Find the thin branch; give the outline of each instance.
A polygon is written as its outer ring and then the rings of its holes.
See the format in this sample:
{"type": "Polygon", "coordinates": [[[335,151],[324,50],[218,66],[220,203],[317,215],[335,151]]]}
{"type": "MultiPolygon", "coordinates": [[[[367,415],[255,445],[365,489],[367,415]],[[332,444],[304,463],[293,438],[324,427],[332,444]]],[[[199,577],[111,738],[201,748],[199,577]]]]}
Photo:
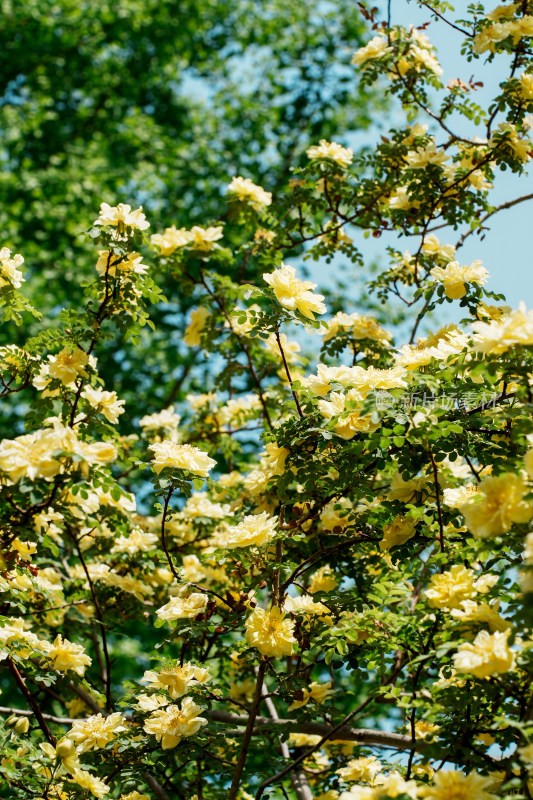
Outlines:
{"type": "Polygon", "coordinates": [[[267,661],[263,658],[259,665],[254,697],[248,718],[246,720],[246,728],[240,752],[228,796],[228,800],[235,800],[239,790],[240,783],[253,733],[258,709],[262,698],[262,690],[267,661]]]}
{"type": "Polygon", "coordinates": [[[9,656],[6,660],[7,665],[14,678],[15,682],[34,713],[40,727],[49,743],[55,747],[56,743],[56,739],[52,733],[36,701],[28,689],[22,676],[12,659],[9,656]]]}

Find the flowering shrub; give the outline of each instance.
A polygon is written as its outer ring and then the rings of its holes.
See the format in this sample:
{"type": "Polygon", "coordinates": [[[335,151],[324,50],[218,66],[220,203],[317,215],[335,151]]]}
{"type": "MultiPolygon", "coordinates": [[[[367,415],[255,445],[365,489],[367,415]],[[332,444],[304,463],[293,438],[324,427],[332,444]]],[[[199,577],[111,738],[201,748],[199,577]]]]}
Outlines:
{"type": "MultiPolygon", "coordinates": [[[[531,156],[528,114],[533,112],[532,3],[506,3],[487,15],[478,3],[453,29],[471,59],[511,55],[511,68],[487,113],[473,102],[474,84],[456,80],[443,87],[437,53],[423,30],[392,27],[367,11],[377,35],[352,58],[364,81],[381,80],[410,117],[426,115],[430,123],[399,126],[364,155],[325,139],[308,150],[309,162],[276,198],[240,175],[232,178],[221,218],[197,227],[152,232],[143,209],[104,203],[88,236],[95,245],[95,276],[85,284],[86,307],[62,310],[60,320],[24,343],[1,349],[2,397],[18,394],[27,411],[27,428],[0,442],[1,572],[2,798],[84,798],[280,798],[335,800],[488,800],[533,794],[533,614],[533,420],[533,312],[502,305],[480,260],[463,267],[459,248],[497,212],[489,194],[501,168],[520,175],[531,156]],[[120,386],[102,386],[97,356],[115,330],[124,336],[124,360],[151,326],[150,305],[164,306],[158,274],[197,299],[185,340],[207,368],[204,392],[139,418],[120,398],[120,386]],[[360,264],[359,233],[411,235],[411,251],[389,250],[390,262],[371,283],[379,298],[394,298],[412,311],[411,328],[404,339],[359,308],[328,309],[327,297],[304,274],[304,259],[328,262],[337,252],[360,264]],[[463,322],[429,330],[440,304],[461,308],[463,322]],[[224,241],[224,214],[240,219],[241,242],[224,241]],[[473,120],[478,132],[469,139],[453,130],[459,114],[473,120]],[[263,282],[248,283],[247,267],[252,261],[263,282]],[[439,112],[429,107],[442,94],[439,112]]],[[[5,318],[21,324],[32,310],[25,299],[23,258],[3,248],[1,254],[0,297],[5,318]]],[[[425,3],[445,25],[449,3],[425,3]]]]}

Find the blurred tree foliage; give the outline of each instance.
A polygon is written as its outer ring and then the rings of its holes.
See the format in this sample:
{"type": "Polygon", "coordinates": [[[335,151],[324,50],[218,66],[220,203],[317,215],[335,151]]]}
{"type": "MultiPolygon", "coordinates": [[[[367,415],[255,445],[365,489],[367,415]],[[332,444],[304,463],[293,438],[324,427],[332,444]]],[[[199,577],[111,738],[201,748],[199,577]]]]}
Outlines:
{"type": "MultiPolygon", "coordinates": [[[[32,302],[48,313],[77,303],[82,280],[93,275],[94,257],[81,234],[96,216],[101,201],[143,204],[154,233],[171,224],[188,227],[220,217],[224,187],[233,175],[245,175],[274,193],[288,180],[290,168],[310,144],[336,135],[337,130],[355,130],[367,126],[376,107],[372,91],[356,86],[349,56],[364,38],[365,25],[353,0],[309,0],[295,5],[279,0],[258,3],[253,0],[98,0],[0,0],[3,23],[0,32],[0,163],[0,221],[5,245],[25,256],[32,302]]],[[[152,411],[180,397],[195,356],[184,361],[179,348],[190,298],[179,296],[169,282],[162,287],[171,305],[156,309],[158,334],[126,360],[120,350],[111,346],[100,364],[100,375],[113,375],[113,386],[127,401],[135,398],[136,412],[152,411]]],[[[226,219],[225,239],[231,243],[234,220],[226,219]]],[[[12,329],[3,334],[5,341],[14,341],[12,329]]]]}

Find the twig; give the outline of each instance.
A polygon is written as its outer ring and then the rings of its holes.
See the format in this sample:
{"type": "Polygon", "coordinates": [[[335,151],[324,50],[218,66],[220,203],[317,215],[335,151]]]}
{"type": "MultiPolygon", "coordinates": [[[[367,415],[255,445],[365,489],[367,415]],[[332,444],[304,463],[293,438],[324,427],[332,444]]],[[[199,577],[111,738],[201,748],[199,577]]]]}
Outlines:
{"type": "Polygon", "coordinates": [[[263,682],[267,664],[267,661],[263,658],[260,663],[258,670],[255,692],[253,701],[246,724],[246,728],[239,756],[233,777],[232,782],[228,796],[228,800],[235,800],[239,790],[240,783],[253,733],[255,723],[258,709],[261,701],[263,682]]]}
{"type": "Polygon", "coordinates": [[[52,733],[36,701],[28,689],[22,676],[12,659],[9,656],[6,660],[7,665],[14,678],[15,682],[33,711],[40,727],[49,743],[55,747],[56,743],[56,739],[52,733]]]}

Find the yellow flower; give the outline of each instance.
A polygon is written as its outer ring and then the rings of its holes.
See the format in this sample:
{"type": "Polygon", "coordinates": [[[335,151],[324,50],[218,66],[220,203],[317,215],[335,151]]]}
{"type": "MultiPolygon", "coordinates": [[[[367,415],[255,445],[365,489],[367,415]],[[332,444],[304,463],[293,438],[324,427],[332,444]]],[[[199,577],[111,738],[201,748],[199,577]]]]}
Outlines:
{"type": "Polygon", "coordinates": [[[272,194],[266,191],[261,187],[253,183],[250,179],[241,177],[234,177],[228,187],[228,193],[239,201],[247,203],[258,212],[271,205],[272,200],[272,194]]]}
{"type": "Polygon", "coordinates": [[[392,48],[387,45],[387,38],[383,35],[378,35],[373,38],[363,47],[358,50],[353,54],[351,63],[363,68],[366,62],[381,58],[385,54],[391,52],[392,48]]]}
{"type": "Polygon", "coordinates": [[[185,598],[175,597],[171,598],[169,602],[155,612],[160,619],[171,620],[189,618],[193,618],[204,612],[207,606],[207,595],[199,593],[192,593],[189,597],[185,598]]]}
{"type": "Polygon", "coordinates": [[[386,800],[386,798],[392,798],[401,796],[402,794],[407,795],[414,800],[418,797],[418,790],[419,788],[414,780],[405,781],[398,771],[394,771],[386,775],[380,775],[375,778],[375,787],[371,796],[371,800],[386,800]]]}
{"type": "Polygon", "coordinates": [[[245,622],[246,633],[245,638],[249,645],[258,649],[261,654],[270,657],[279,657],[292,654],[294,645],[296,641],[293,634],[295,623],[286,617],[279,608],[275,607],[269,611],[259,608],[255,609],[245,622]]]}
{"type": "Polygon", "coordinates": [[[311,147],[306,151],[307,156],[312,159],[332,161],[338,165],[345,168],[349,166],[353,159],[353,150],[349,148],[345,148],[335,142],[329,142],[322,138],[319,144],[311,147]]]}
{"type": "Polygon", "coordinates": [[[533,514],[533,505],[522,498],[527,490],[524,480],[521,476],[510,473],[495,477],[487,477],[478,486],[479,499],[475,502],[470,501],[459,507],[469,529],[476,538],[482,538],[498,535],[509,531],[513,523],[526,523],[533,514]]]}
{"type": "Polygon", "coordinates": [[[519,89],[522,99],[527,100],[533,100],[533,74],[529,73],[523,73],[520,77],[520,85],[519,89]]]}
{"type": "Polygon", "coordinates": [[[10,549],[12,551],[16,551],[19,555],[22,560],[27,561],[31,561],[31,557],[37,550],[37,544],[27,541],[23,542],[17,537],[11,542],[10,549]]]}
{"type": "Polygon", "coordinates": [[[176,469],[186,470],[202,477],[207,477],[209,472],[216,464],[205,452],[194,446],[187,444],[177,444],[167,439],[162,442],[156,442],[149,446],[155,455],[153,462],[153,468],[157,475],[162,469],[169,467],[176,469]]]}
{"type": "Polygon", "coordinates": [[[290,733],[288,740],[289,746],[301,748],[306,747],[311,747],[316,745],[320,741],[321,737],[317,735],[308,734],[302,733],[290,733]]]}
{"type": "Polygon", "coordinates": [[[121,714],[118,712],[105,717],[100,714],[94,715],[82,720],[75,721],[67,736],[74,744],[78,753],[81,754],[91,750],[103,748],[109,742],[119,733],[127,729],[124,724],[125,720],[121,714]]]}
{"type": "Polygon", "coordinates": [[[496,795],[487,791],[493,783],[493,778],[472,773],[467,775],[457,770],[442,770],[434,774],[432,786],[420,786],[421,796],[427,800],[496,800],[496,795]]]}
{"type": "Polygon", "coordinates": [[[472,327],[475,333],[474,338],[475,349],[486,354],[502,354],[512,347],[518,345],[527,346],[533,344],[533,310],[527,311],[524,303],[520,303],[519,308],[500,319],[489,322],[478,321],[473,323],[472,327]]]}
{"type": "Polygon", "coordinates": [[[484,623],[488,624],[490,631],[505,631],[511,627],[511,623],[499,615],[499,600],[495,601],[491,606],[487,603],[478,603],[472,600],[462,600],[460,608],[451,609],[451,616],[456,619],[462,622],[471,622],[484,623]]]}
{"type": "MultiPolygon", "coordinates": [[[[264,346],[269,353],[280,360],[282,351],[288,364],[296,364],[299,360],[299,354],[301,350],[301,347],[299,343],[293,340],[289,340],[286,334],[282,333],[278,336],[280,337],[281,350],[276,337],[275,334],[271,334],[264,342],[264,346]]],[[[283,370],[283,375],[286,375],[283,370]]]]}
{"type": "Polygon", "coordinates": [[[117,424],[119,415],[124,412],[124,400],[119,400],[115,391],[109,392],[99,388],[94,388],[90,386],[86,386],[81,395],[98,413],[102,413],[109,422],[113,424],[117,424]]]}
{"type": "Polygon", "coordinates": [[[433,739],[435,733],[439,730],[439,726],[432,723],[426,720],[419,720],[415,722],[415,735],[417,739],[433,739]]]}
{"type": "Polygon", "coordinates": [[[351,439],[359,432],[369,432],[375,430],[380,424],[373,422],[371,415],[367,415],[361,416],[360,410],[356,408],[345,409],[347,401],[350,405],[363,399],[361,393],[354,389],[350,389],[346,395],[336,392],[331,392],[329,401],[324,400],[320,400],[318,404],[321,415],[327,419],[331,419],[335,417],[339,417],[334,426],[334,431],[339,434],[342,438],[347,440],[351,439]]]}
{"type": "Polygon", "coordinates": [[[148,686],[151,688],[166,690],[173,700],[183,696],[188,690],[190,686],[196,686],[207,682],[212,678],[208,670],[197,666],[187,662],[182,665],[178,664],[172,668],[164,668],[158,672],[150,671],[146,671],[143,677],[143,681],[149,681],[148,686]]]}
{"type": "Polygon", "coordinates": [[[332,569],[329,565],[325,565],[318,569],[310,578],[308,589],[309,593],[322,592],[327,593],[333,590],[337,585],[337,579],[332,569]]]}
{"type": "Polygon", "coordinates": [[[148,552],[154,549],[159,540],[158,536],[138,528],[134,528],[127,536],[118,536],[115,540],[110,553],[127,553],[131,555],[141,552],[148,552]]]}
{"type": "Polygon", "coordinates": [[[153,434],[164,433],[169,440],[174,442],[177,438],[177,432],[181,418],[179,415],[174,412],[174,406],[171,406],[159,412],[144,416],[140,419],[139,424],[145,434],[153,434]]]}
{"type": "Polygon", "coordinates": [[[71,670],[82,676],[85,670],[85,667],[91,665],[91,658],[85,654],[83,646],[74,643],[62,638],[61,634],[58,634],[53,643],[46,648],[46,657],[51,663],[53,669],[57,671],[64,672],[71,670]]]}
{"type": "Polygon", "coordinates": [[[175,747],[184,738],[195,734],[207,723],[206,719],[198,715],[203,709],[194,703],[191,698],[187,697],[182,702],[180,707],[176,705],[170,705],[165,708],[154,711],[144,724],[144,730],[148,733],[154,735],[159,743],[159,740],[163,749],[169,749],[175,747]]]}
{"type": "Polygon", "coordinates": [[[198,346],[201,344],[201,334],[205,327],[205,323],[209,315],[208,309],[199,306],[199,308],[191,312],[191,321],[185,331],[183,340],[189,347],[198,346]]]}
{"type": "Polygon", "coordinates": [[[283,609],[294,614],[301,614],[306,616],[319,615],[328,626],[332,625],[331,611],[327,606],[320,602],[314,601],[311,596],[306,594],[306,595],[295,597],[287,596],[284,603],[283,609]]]}
{"type": "Polygon", "coordinates": [[[117,274],[144,274],[148,271],[148,267],[142,263],[142,256],[137,252],[128,253],[121,261],[121,256],[115,254],[111,251],[106,250],[104,251],[99,251],[99,258],[96,265],[96,271],[101,275],[108,275],[114,278],[117,274]]]}
{"type": "Polygon", "coordinates": [[[509,647],[507,643],[509,631],[490,633],[483,630],[476,637],[473,643],[468,642],[461,644],[458,648],[457,653],[453,656],[455,669],[461,673],[471,673],[479,678],[486,678],[492,675],[507,672],[515,668],[515,654],[509,647]]]}
{"type": "Polygon", "coordinates": [[[190,234],[185,228],[177,229],[174,225],[165,229],[164,234],[155,234],[151,236],[151,243],[159,247],[162,256],[171,255],[177,249],[184,247],[192,240],[190,234]]]}
{"type": "Polygon", "coordinates": [[[289,707],[289,711],[298,709],[307,705],[310,700],[311,700],[317,704],[322,704],[334,693],[331,687],[331,682],[323,683],[313,682],[309,685],[309,689],[305,688],[301,690],[302,695],[303,695],[301,700],[295,700],[289,707]]]}
{"type": "Polygon", "coordinates": [[[402,544],[415,535],[415,528],[416,524],[414,520],[410,518],[405,518],[399,514],[390,524],[384,526],[383,530],[384,536],[379,545],[380,550],[389,550],[394,547],[402,544]]]}
{"type": "Polygon", "coordinates": [[[101,798],[108,794],[110,790],[110,787],[97,777],[86,770],[85,770],[80,767],[71,771],[72,779],[81,787],[88,790],[97,798],[101,798]]]}
{"type": "Polygon", "coordinates": [[[120,203],[115,207],[111,207],[108,203],[102,202],[100,208],[100,212],[98,217],[94,224],[105,226],[130,227],[135,229],[144,230],[150,226],[142,212],[142,206],[132,212],[130,205],[120,203]]]}
{"type": "Polygon", "coordinates": [[[24,261],[23,255],[16,254],[12,257],[9,249],[4,247],[0,251],[0,288],[10,284],[15,288],[20,288],[21,284],[25,280],[18,268],[24,261]]]}
{"type": "Polygon", "coordinates": [[[489,276],[487,271],[482,265],[481,261],[476,260],[469,266],[460,266],[458,261],[452,261],[447,264],[445,268],[437,266],[431,270],[431,276],[443,284],[445,288],[445,293],[448,298],[453,299],[459,299],[466,294],[466,284],[471,283],[479,285],[484,285],[489,276]]]}
{"type": "Polygon", "coordinates": [[[357,313],[348,314],[344,312],[339,312],[328,322],[328,326],[323,335],[323,340],[327,341],[343,332],[347,332],[351,338],[356,340],[365,339],[369,339],[386,345],[392,338],[391,334],[380,326],[374,318],[357,313]]]}
{"type": "Polygon", "coordinates": [[[223,546],[228,549],[252,546],[263,546],[269,543],[273,539],[276,534],[276,528],[278,520],[277,516],[270,517],[265,511],[259,514],[247,515],[238,525],[228,528],[223,538],[223,546]]]}
{"type": "Polygon", "coordinates": [[[511,22],[505,22],[503,23],[497,22],[487,27],[484,27],[474,38],[473,44],[475,52],[479,54],[488,51],[495,52],[495,44],[505,39],[512,34],[511,22]]]}
{"type": "Polygon", "coordinates": [[[132,791],[125,795],[121,795],[118,800],[150,800],[150,797],[148,795],[144,794],[141,795],[138,791],[132,791]]]}
{"type": "Polygon", "coordinates": [[[204,228],[200,226],[193,226],[189,232],[189,244],[192,249],[198,251],[200,255],[211,251],[220,246],[215,243],[223,237],[222,226],[204,228]]]}
{"type": "Polygon", "coordinates": [[[263,278],[272,288],[277,299],[281,305],[292,311],[296,310],[309,319],[314,319],[314,313],[323,314],[327,310],[322,301],[324,296],[314,294],[308,290],[316,288],[316,284],[309,281],[303,281],[296,277],[295,269],[282,263],[281,268],[271,273],[263,273],[263,278]]]}
{"type": "Polygon", "coordinates": [[[433,141],[426,145],[419,147],[414,150],[408,152],[406,156],[407,167],[411,169],[424,169],[430,165],[443,166],[450,157],[441,149],[437,149],[435,142],[433,141]]]}
{"type": "Polygon", "coordinates": [[[430,580],[428,589],[424,592],[430,606],[443,609],[456,609],[461,608],[462,601],[470,599],[476,594],[476,589],[474,583],[474,572],[466,568],[462,565],[454,565],[450,570],[442,573],[433,575],[430,580]]]}
{"type": "Polygon", "coordinates": [[[344,781],[360,781],[373,783],[376,776],[381,770],[382,766],[378,759],[373,756],[351,759],[346,766],[338,770],[337,773],[344,781]]]}
{"type": "Polygon", "coordinates": [[[89,362],[89,357],[87,353],[78,347],[73,350],[65,348],[50,361],[49,374],[51,378],[59,379],[63,384],[67,385],[73,382],[79,375],[88,379],[89,375],[85,368],[89,362]]]}

